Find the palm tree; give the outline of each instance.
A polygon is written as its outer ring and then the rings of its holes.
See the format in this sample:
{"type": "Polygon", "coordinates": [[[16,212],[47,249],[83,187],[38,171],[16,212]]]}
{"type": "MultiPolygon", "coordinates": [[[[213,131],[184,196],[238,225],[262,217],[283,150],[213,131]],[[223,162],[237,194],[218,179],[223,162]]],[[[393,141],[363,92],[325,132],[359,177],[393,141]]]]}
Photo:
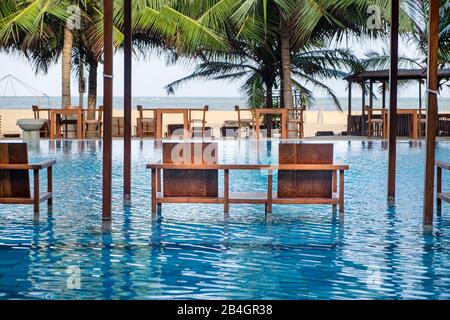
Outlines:
{"type": "Polygon", "coordinates": [[[12,50],[21,52],[31,59],[35,61],[37,70],[47,70],[49,65],[49,61],[56,61],[60,53],[62,53],[62,88],[63,106],[70,105],[70,86],[72,34],[65,25],[65,22],[71,14],[66,10],[71,3],[66,0],[26,0],[22,1],[4,0],[0,6],[0,46],[5,50],[12,50]],[[63,47],[59,46],[61,42],[65,44],[63,47]],[[61,30],[65,30],[61,38],[61,30]]]}
{"type": "Polygon", "coordinates": [[[242,89],[248,96],[250,105],[262,105],[262,96],[266,97],[265,106],[272,106],[272,89],[280,87],[282,92],[281,105],[292,106],[292,87],[299,89],[307,96],[311,96],[311,91],[305,87],[305,82],[320,87],[333,96],[333,91],[316,78],[339,77],[345,74],[339,70],[345,64],[347,71],[355,62],[350,52],[343,50],[323,50],[333,38],[338,39],[346,32],[363,33],[362,23],[367,15],[359,14],[367,1],[340,1],[341,5],[337,11],[337,1],[313,1],[308,4],[316,3],[316,7],[310,8],[301,1],[288,0],[284,1],[235,0],[210,2],[210,7],[204,6],[205,11],[198,21],[226,37],[227,48],[219,50],[207,50],[201,47],[192,56],[190,52],[187,56],[191,63],[200,60],[195,72],[185,78],[168,85],[167,89],[171,92],[179,85],[196,78],[213,79],[244,79],[242,89]],[[304,19],[301,23],[295,19],[285,31],[290,34],[287,40],[280,32],[279,24],[284,21],[289,10],[296,11],[304,18],[309,12],[315,19],[304,19]],[[322,16],[310,12],[321,11],[332,13],[322,16]],[[282,11],[284,15],[273,14],[282,11]],[[285,51],[287,43],[289,48],[285,51]],[[296,28],[294,33],[292,26],[296,28]]]}
{"type": "MultiPolygon", "coordinates": [[[[427,1],[413,0],[406,0],[406,14],[408,15],[409,19],[408,23],[409,29],[406,29],[405,37],[414,45],[417,47],[420,53],[420,62],[425,65],[428,53],[428,30],[429,8],[429,4],[427,1]]],[[[440,68],[444,68],[450,66],[450,7],[447,2],[442,1],[441,6],[439,22],[439,26],[440,30],[439,35],[438,59],[440,68]]]]}
{"type": "MultiPolygon", "coordinates": [[[[405,0],[401,13],[401,35],[409,44],[411,48],[415,48],[413,55],[401,55],[398,60],[399,67],[417,69],[425,69],[427,66],[428,44],[428,22],[429,16],[428,14],[429,6],[428,2],[419,0],[405,0]]],[[[438,54],[439,68],[446,68],[450,66],[450,7],[442,2],[439,25],[440,25],[438,54]]],[[[361,62],[365,70],[376,70],[389,68],[390,60],[390,53],[385,47],[380,50],[372,50],[367,52],[361,62]]],[[[402,81],[398,83],[404,87],[416,81],[402,81]]],[[[444,78],[440,84],[441,87],[446,80],[444,78]]]]}
{"type": "Polygon", "coordinates": [[[218,49],[198,50],[194,56],[190,55],[174,55],[171,63],[178,63],[180,59],[184,59],[191,63],[195,63],[196,67],[193,73],[166,86],[168,93],[173,94],[177,88],[187,82],[198,79],[213,80],[227,80],[231,81],[242,80],[243,84],[240,89],[248,98],[248,105],[254,107],[259,107],[264,104],[264,98],[266,106],[272,105],[272,94],[273,88],[276,84],[277,74],[277,59],[273,51],[266,46],[262,45],[253,45],[243,37],[239,37],[234,30],[228,30],[227,39],[228,47],[225,49],[218,49]]]}
{"type": "MultiPolygon", "coordinates": [[[[80,84],[85,83],[84,74],[89,73],[88,79],[89,83],[88,107],[92,109],[96,107],[97,85],[97,70],[102,54],[103,47],[102,36],[102,0],[81,0],[75,10],[71,10],[72,1],[66,0],[51,1],[47,0],[28,0],[20,2],[9,0],[0,4],[0,46],[5,50],[12,50],[24,54],[34,65],[36,72],[42,71],[46,73],[51,65],[61,59],[62,67],[62,107],[71,106],[71,80],[72,70],[76,71],[80,84]],[[72,27],[67,22],[75,17],[71,15],[79,13],[80,25],[72,27]]],[[[117,46],[119,46],[123,36],[116,28],[115,37],[117,46]]],[[[120,12],[118,0],[115,11],[120,12]]]]}
{"type": "Polygon", "coordinates": [[[370,1],[365,0],[312,0],[307,2],[298,0],[238,0],[238,5],[232,18],[243,28],[256,18],[263,22],[265,30],[269,30],[278,36],[281,80],[280,84],[282,92],[282,104],[287,108],[293,108],[291,72],[293,54],[303,49],[311,36],[319,30],[324,35],[336,35],[351,31],[357,33],[363,29],[366,9],[370,1]]]}
{"type": "MultiPolygon", "coordinates": [[[[173,93],[180,86],[190,81],[198,79],[209,80],[225,80],[234,81],[239,80],[244,81],[240,89],[248,98],[248,103],[250,107],[273,106],[272,96],[273,88],[278,86],[281,81],[281,73],[277,65],[277,60],[273,54],[255,51],[246,52],[245,47],[241,47],[239,53],[231,52],[209,57],[205,54],[201,58],[201,63],[197,64],[196,68],[192,74],[171,83],[166,88],[169,93],[173,93]]],[[[317,89],[325,90],[333,99],[338,109],[341,110],[339,101],[332,89],[321,81],[325,79],[341,79],[347,75],[346,70],[352,70],[358,61],[349,50],[337,49],[310,48],[293,55],[292,60],[291,77],[290,81],[296,89],[300,91],[310,105],[313,100],[312,88],[307,88],[311,86],[317,89]]]]}

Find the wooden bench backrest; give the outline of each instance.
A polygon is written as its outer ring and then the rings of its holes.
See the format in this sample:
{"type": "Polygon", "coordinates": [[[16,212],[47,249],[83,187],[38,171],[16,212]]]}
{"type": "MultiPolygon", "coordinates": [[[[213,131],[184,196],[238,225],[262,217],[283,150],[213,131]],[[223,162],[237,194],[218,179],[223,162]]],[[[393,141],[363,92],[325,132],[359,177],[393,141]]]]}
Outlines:
{"type": "MultiPolygon", "coordinates": [[[[0,170],[0,197],[7,198],[30,198],[30,193],[29,170],[0,170]]],[[[27,143],[0,143],[0,164],[28,164],[27,143]]]]}
{"type": "MultiPolygon", "coordinates": [[[[218,170],[163,170],[163,189],[164,197],[218,197],[218,170]]],[[[183,163],[206,164],[216,164],[218,160],[218,143],[163,143],[163,163],[183,163]]]]}
{"type": "MultiPolygon", "coordinates": [[[[308,197],[331,198],[333,185],[332,176],[332,171],[279,171],[278,176],[278,197],[290,198],[291,197],[308,197]]],[[[280,143],[279,148],[279,164],[333,164],[333,144],[280,143]]]]}

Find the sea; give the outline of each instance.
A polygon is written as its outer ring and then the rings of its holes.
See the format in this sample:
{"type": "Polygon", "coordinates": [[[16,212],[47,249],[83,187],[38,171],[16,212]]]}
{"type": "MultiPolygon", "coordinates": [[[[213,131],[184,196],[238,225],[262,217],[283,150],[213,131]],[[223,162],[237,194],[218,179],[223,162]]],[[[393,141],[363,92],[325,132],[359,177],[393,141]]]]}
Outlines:
{"type": "MultiPolygon", "coordinates": [[[[137,105],[141,105],[147,108],[202,108],[207,104],[211,111],[232,111],[236,105],[244,108],[248,105],[246,97],[182,97],[166,96],[164,97],[134,97],[132,103],[134,109],[137,105]]],[[[0,109],[31,109],[31,105],[37,105],[43,108],[61,108],[61,97],[56,97],[14,96],[0,96],[0,109]]],[[[339,109],[331,98],[316,98],[315,102],[309,107],[310,110],[325,111],[334,111],[339,109]]],[[[419,107],[419,98],[400,97],[398,100],[398,108],[406,109],[419,107]]],[[[439,111],[450,111],[450,98],[444,97],[438,97],[439,111]]],[[[119,110],[123,109],[123,97],[114,97],[113,104],[115,110],[119,110]]],[[[361,98],[354,98],[352,101],[352,111],[360,111],[362,105],[361,98]]],[[[348,110],[348,97],[339,97],[340,107],[344,111],[348,110]]],[[[381,100],[374,100],[374,108],[381,108],[381,100]]],[[[74,97],[71,105],[80,105],[78,97],[74,97]]],[[[102,104],[102,98],[98,97],[98,105],[102,104]]],[[[426,106],[426,101],[422,100],[422,107],[426,106]]],[[[84,101],[83,105],[86,106],[88,102],[84,101]]]]}

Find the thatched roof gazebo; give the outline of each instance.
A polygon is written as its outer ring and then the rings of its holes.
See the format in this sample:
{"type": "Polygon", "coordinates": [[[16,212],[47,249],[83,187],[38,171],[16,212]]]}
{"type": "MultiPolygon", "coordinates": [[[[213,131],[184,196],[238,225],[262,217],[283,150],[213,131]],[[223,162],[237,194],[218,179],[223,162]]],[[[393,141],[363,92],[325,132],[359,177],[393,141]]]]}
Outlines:
{"type": "MultiPolygon", "coordinates": [[[[374,93],[373,88],[374,84],[378,83],[382,83],[382,100],[381,105],[383,109],[386,108],[386,99],[387,85],[389,84],[390,74],[390,70],[377,70],[373,71],[366,71],[355,73],[344,78],[348,83],[348,113],[349,117],[348,124],[348,131],[354,133],[352,126],[352,84],[358,84],[362,89],[362,96],[361,113],[364,117],[365,112],[364,109],[366,105],[372,108],[373,104],[374,93]],[[369,102],[366,101],[367,93],[367,84],[369,84],[369,102]]],[[[398,69],[398,81],[412,81],[416,80],[418,83],[418,105],[419,109],[423,109],[423,84],[425,84],[427,79],[427,69],[398,69]]],[[[438,82],[450,80],[450,69],[440,69],[438,72],[438,82]]],[[[364,136],[364,129],[365,121],[361,121],[360,134],[364,136]]]]}

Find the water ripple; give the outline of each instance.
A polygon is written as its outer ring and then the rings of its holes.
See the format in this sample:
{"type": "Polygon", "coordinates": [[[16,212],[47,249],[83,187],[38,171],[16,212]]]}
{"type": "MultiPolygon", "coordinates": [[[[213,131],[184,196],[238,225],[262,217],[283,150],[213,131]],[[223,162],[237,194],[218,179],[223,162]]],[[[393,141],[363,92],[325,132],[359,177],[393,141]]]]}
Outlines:
{"type": "MultiPolygon", "coordinates": [[[[53,216],[42,214],[39,221],[34,221],[30,206],[0,206],[0,299],[275,299],[450,299],[450,224],[445,205],[443,215],[437,217],[432,232],[425,232],[422,223],[422,197],[424,146],[405,143],[398,143],[398,173],[397,206],[390,209],[386,207],[387,152],[380,142],[339,142],[335,144],[335,159],[350,164],[351,169],[346,178],[346,210],[344,222],[333,216],[328,206],[274,206],[273,224],[265,224],[263,206],[232,205],[229,219],[224,221],[221,205],[164,205],[162,221],[153,224],[150,215],[150,176],[144,164],[160,157],[160,152],[151,141],[133,141],[133,207],[124,210],[122,203],[122,143],[114,140],[113,171],[113,223],[109,226],[101,224],[101,141],[43,141],[38,149],[29,150],[31,159],[36,161],[52,157],[58,160],[54,173],[55,204],[53,216]],[[81,274],[80,289],[68,287],[69,273],[75,266],[81,274]]],[[[220,161],[228,163],[274,162],[277,158],[277,144],[257,144],[247,141],[229,141],[219,143],[220,161]]],[[[265,173],[256,172],[231,173],[231,190],[265,190],[265,173]]],[[[437,159],[450,159],[450,144],[438,143],[437,159]]],[[[450,177],[444,176],[444,189],[450,190],[450,177]]]]}

